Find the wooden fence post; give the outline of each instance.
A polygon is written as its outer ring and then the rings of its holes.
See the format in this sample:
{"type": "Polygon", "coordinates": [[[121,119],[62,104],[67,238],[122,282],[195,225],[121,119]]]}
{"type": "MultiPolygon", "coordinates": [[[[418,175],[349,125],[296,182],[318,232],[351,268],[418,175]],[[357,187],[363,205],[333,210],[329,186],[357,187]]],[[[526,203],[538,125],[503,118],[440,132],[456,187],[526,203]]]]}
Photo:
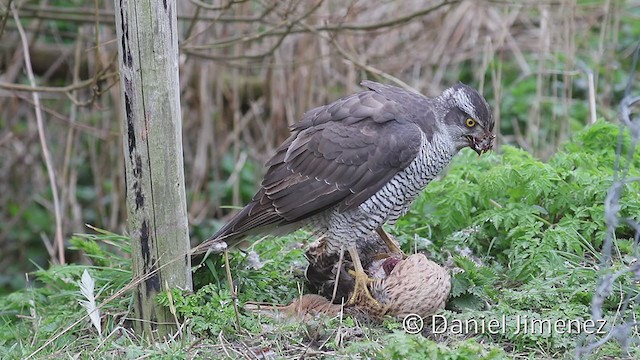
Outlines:
{"type": "Polygon", "coordinates": [[[132,242],[133,277],[146,277],[135,289],[134,299],[137,330],[152,338],[161,337],[177,329],[174,318],[168,311],[156,305],[154,296],[166,287],[192,289],[191,274],[184,174],[179,90],[176,0],[114,0],[119,54],[123,125],[122,129],[126,171],[128,226],[132,242]]]}

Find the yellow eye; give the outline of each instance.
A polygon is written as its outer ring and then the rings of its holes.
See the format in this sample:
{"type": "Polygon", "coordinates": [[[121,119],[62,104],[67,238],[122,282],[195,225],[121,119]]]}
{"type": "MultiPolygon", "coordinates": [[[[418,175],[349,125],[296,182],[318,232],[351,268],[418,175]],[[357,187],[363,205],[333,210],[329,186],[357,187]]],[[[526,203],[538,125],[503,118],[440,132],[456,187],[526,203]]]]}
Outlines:
{"type": "Polygon", "coordinates": [[[467,118],[466,120],[466,124],[468,127],[472,127],[476,125],[476,121],[475,120],[471,118],[467,118]]]}

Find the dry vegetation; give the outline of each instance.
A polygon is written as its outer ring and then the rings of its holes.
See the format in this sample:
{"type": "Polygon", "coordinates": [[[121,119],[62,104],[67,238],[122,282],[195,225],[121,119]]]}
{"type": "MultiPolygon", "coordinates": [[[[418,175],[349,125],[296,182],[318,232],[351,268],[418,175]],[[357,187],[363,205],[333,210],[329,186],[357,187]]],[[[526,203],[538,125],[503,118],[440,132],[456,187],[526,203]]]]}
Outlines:
{"type": "MultiPolygon", "coordinates": [[[[287,127],[306,110],[357,90],[360,79],[367,78],[410,86],[432,96],[459,79],[476,84],[491,95],[498,120],[510,123],[500,127],[499,143],[515,143],[545,158],[571,133],[566,110],[575,101],[609,105],[614,99],[614,82],[607,78],[619,50],[608,45],[617,42],[620,20],[627,5],[622,2],[530,1],[334,1],[220,1],[210,5],[194,0],[179,2],[181,61],[180,65],[185,157],[190,223],[195,226],[224,214],[223,205],[240,205],[253,189],[241,189],[240,172],[246,162],[262,164],[287,133],[287,127]],[[518,79],[509,79],[511,87],[526,78],[535,78],[535,94],[528,110],[517,119],[501,117],[500,100],[509,89],[504,86],[502,59],[517,65],[518,79]],[[601,82],[597,99],[574,98],[571,78],[578,78],[584,83],[601,82]],[[540,110],[552,97],[556,106],[550,119],[540,110]],[[589,66],[576,56],[589,56],[589,66]],[[582,34],[600,33],[595,40],[582,34]]],[[[5,12],[0,23],[0,118],[3,124],[0,136],[1,180],[0,203],[2,224],[0,248],[5,256],[1,268],[11,259],[29,257],[26,246],[53,242],[53,225],[40,218],[52,215],[54,207],[34,115],[31,91],[39,90],[43,103],[46,142],[52,155],[64,236],[85,230],[84,223],[121,232],[125,215],[119,101],[112,2],[58,1],[54,4],[3,0],[2,8],[15,5],[28,40],[38,87],[27,86],[20,38],[10,12],[5,12]],[[42,210],[33,221],[43,224],[16,238],[16,226],[24,225],[25,212],[35,207],[42,210]]],[[[54,245],[46,246],[54,256],[54,245]]]]}

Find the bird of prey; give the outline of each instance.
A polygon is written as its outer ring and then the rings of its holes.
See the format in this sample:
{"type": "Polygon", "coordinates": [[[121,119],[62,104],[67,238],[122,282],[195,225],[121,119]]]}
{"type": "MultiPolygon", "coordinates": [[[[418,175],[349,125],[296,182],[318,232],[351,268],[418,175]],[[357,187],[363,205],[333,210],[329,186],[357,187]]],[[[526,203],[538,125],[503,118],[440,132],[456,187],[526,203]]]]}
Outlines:
{"type": "Polygon", "coordinates": [[[377,231],[395,252],[401,251],[382,231],[382,224],[392,224],[407,211],[418,194],[451,160],[463,147],[470,147],[480,155],[492,148],[494,123],[490,109],[484,97],[469,86],[459,83],[443,91],[441,95],[431,98],[393,86],[385,85],[371,81],[365,81],[361,84],[368,89],[306,112],[300,121],[291,127],[292,134],[277,150],[275,155],[266,163],[267,171],[259,189],[251,201],[215,234],[197,248],[204,249],[222,240],[232,247],[247,235],[274,231],[284,233],[308,226],[328,240],[327,253],[341,253],[346,249],[353,260],[355,275],[355,290],[350,302],[361,292],[371,297],[367,288],[368,279],[358,258],[357,240],[377,231]]]}

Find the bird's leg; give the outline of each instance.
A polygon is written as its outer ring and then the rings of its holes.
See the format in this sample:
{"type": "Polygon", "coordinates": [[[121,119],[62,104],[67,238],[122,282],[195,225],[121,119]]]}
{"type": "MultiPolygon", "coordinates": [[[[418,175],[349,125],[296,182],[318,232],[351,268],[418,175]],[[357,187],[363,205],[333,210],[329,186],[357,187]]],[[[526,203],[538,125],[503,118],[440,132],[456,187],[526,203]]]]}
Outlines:
{"type": "Polygon", "coordinates": [[[354,266],[354,271],[349,273],[354,277],[355,283],[354,289],[352,295],[347,304],[352,305],[360,303],[368,303],[380,306],[379,302],[372,296],[368,288],[368,284],[372,281],[364,271],[363,267],[360,260],[356,246],[350,246],[348,249],[350,255],[354,266]]]}
{"type": "Polygon", "coordinates": [[[404,255],[403,251],[400,249],[398,243],[388,235],[382,227],[378,227],[376,230],[377,233],[385,243],[389,249],[390,253],[393,254],[400,254],[404,255]]]}

